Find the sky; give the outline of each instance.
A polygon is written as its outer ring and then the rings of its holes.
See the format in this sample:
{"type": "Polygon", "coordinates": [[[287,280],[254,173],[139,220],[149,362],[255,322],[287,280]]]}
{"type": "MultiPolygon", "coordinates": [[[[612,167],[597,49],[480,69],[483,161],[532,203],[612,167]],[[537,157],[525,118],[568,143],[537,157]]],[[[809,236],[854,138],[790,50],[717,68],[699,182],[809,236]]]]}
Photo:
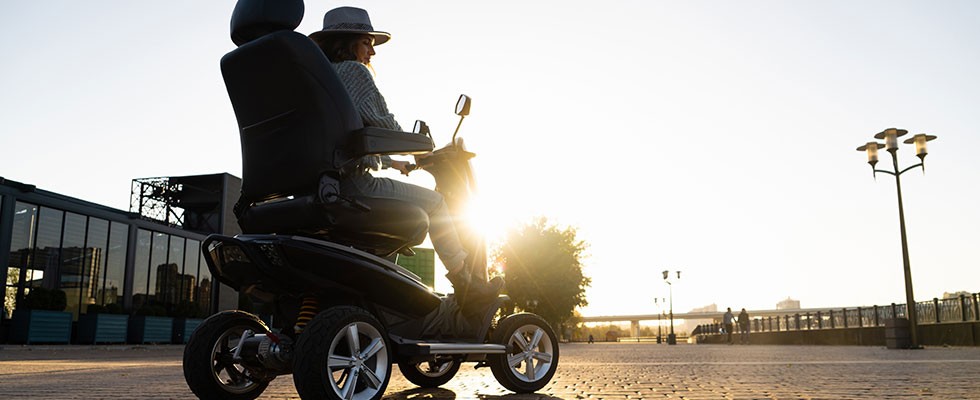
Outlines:
{"type": "MultiPolygon", "coordinates": [[[[771,309],[787,296],[807,307],[848,307],[905,302],[895,181],[890,175],[874,175],[857,147],[890,126],[938,136],[930,145],[925,174],[916,169],[901,176],[915,297],[921,301],[955,291],[979,292],[980,277],[980,134],[980,3],[973,1],[566,1],[307,1],[305,18],[297,31],[307,34],[320,28],[324,11],[344,4],[369,9],[374,27],[394,35],[371,61],[390,109],[406,129],[418,118],[429,123],[438,146],[448,142],[458,120],[451,111],[460,92],[473,97],[473,106],[460,131],[473,152],[481,191],[478,205],[489,236],[498,237],[507,227],[541,215],[560,227],[573,227],[588,246],[583,272],[592,279],[583,316],[657,313],[655,298],[671,297],[660,271],[682,271],[673,284],[673,307],[678,312],[714,304],[721,308],[771,309]]],[[[0,177],[128,211],[131,179],[227,172],[242,176],[236,120],[219,71],[219,58],[235,48],[229,37],[229,20],[235,1],[0,0],[0,177]]],[[[901,168],[917,162],[911,144],[898,151],[901,168]]],[[[405,180],[432,188],[432,178],[415,172],[405,180]]],[[[882,151],[879,168],[889,168],[891,159],[882,151]]]]}

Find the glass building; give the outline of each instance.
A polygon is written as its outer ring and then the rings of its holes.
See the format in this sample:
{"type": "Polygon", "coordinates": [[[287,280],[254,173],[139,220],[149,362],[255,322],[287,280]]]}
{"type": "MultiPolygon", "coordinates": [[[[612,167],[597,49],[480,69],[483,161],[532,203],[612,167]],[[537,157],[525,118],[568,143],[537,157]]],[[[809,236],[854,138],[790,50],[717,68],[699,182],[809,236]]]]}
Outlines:
{"type": "MultiPolygon", "coordinates": [[[[163,178],[174,189],[166,198],[174,204],[183,212],[181,223],[150,219],[142,212],[129,212],[42,190],[31,185],[0,178],[0,272],[4,272],[3,307],[0,317],[0,343],[5,343],[12,313],[33,288],[60,289],[66,293],[67,309],[76,319],[92,305],[119,307],[132,314],[147,306],[169,312],[190,307],[207,314],[237,306],[237,293],[226,286],[215,283],[202,257],[201,242],[210,233],[236,234],[240,232],[230,209],[240,189],[240,178],[225,174],[185,177],[163,178]]],[[[134,201],[145,207],[151,199],[136,192],[134,179],[134,201]]]]}

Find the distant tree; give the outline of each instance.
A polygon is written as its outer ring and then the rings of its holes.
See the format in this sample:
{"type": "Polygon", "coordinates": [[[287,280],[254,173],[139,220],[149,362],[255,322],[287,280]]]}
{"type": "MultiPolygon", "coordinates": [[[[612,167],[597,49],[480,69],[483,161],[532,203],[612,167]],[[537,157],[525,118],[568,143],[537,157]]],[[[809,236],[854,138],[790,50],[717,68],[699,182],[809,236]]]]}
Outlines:
{"type": "Polygon", "coordinates": [[[494,250],[493,257],[496,264],[501,266],[505,272],[507,293],[519,308],[539,315],[550,323],[555,330],[560,329],[573,315],[573,311],[576,307],[588,305],[584,289],[590,285],[591,280],[583,275],[581,262],[587,245],[576,237],[576,230],[571,227],[562,229],[548,222],[546,218],[540,217],[509,230],[502,244],[494,250]]]}
{"type": "MultiPolygon", "coordinates": [[[[10,318],[14,307],[16,291],[7,289],[9,290],[5,290],[3,311],[5,318],[10,318]]],[[[8,288],[14,287],[17,285],[19,278],[19,269],[15,268],[9,268],[7,272],[6,283],[8,288]]]]}

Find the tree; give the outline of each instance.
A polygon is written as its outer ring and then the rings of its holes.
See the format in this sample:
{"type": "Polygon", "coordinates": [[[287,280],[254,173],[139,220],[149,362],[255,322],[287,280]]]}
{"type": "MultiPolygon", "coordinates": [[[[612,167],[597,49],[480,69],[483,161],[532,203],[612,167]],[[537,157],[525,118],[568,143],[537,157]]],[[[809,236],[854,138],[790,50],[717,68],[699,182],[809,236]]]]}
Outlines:
{"type": "Polygon", "coordinates": [[[16,299],[15,300],[16,291],[11,289],[17,286],[19,278],[19,268],[7,268],[6,288],[4,298],[3,312],[4,314],[3,318],[10,318],[16,299]]]}
{"type": "Polygon", "coordinates": [[[588,304],[585,295],[585,288],[590,285],[591,279],[583,275],[581,262],[587,245],[576,237],[576,229],[570,227],[562,229],[548,222],[546,218],[540,217],[509,230],[502,244],[494,250],[493,260],[505,270],[507,293],[519,308],[538,314],[550,323],[557,330],[561,329],[562,325],[573,316],[574,308],[588,304]]]}

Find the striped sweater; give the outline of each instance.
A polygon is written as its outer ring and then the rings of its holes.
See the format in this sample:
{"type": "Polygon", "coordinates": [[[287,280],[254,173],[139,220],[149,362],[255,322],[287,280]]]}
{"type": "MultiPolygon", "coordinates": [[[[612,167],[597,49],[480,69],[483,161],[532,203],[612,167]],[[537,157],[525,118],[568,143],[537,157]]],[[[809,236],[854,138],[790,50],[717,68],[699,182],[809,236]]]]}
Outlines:
{"type": "MultiPolygon", "coordinates": [[[[358,61],[344,61],[332,64],[340,79],[345,86],[356,110],[360,115],[365,126],[370,126],[401,131],[402,129],[391,112],[389,112],[384,98],[375,84],[373,76],[368,67],[358,61]]],[[[391,159],[387,156],[366,156],[357,161],[354,169],[362,171],[371,170],[376,170],[389,167],[391,159]]]]}

